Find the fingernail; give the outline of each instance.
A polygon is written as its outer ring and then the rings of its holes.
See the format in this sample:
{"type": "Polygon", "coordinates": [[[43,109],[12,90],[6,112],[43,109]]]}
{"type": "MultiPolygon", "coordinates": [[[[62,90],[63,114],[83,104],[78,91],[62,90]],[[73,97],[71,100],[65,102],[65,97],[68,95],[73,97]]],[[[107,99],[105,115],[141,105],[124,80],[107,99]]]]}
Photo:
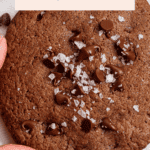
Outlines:
{"type": "Polygon", "coordinates": [[[7,50],[7,45],[5,37],[1,34],[0,35],[0,69],[1,69],[4,62],[7,50]]]}

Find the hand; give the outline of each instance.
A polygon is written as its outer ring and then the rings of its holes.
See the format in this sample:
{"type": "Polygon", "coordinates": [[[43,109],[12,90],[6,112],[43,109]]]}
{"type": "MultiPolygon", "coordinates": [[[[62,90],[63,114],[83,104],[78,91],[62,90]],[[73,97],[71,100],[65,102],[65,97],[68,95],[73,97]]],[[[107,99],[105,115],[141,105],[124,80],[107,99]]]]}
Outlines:
{"type": "Polygon", "coordinates": [[[7,48],[7,43],[5,38],[1,33],[0,35],[0,70],[2,67],[6,56],[7,48]]]}
{"type": "Polygon", "coordinates": [[[10,145],[5,145],[1,147],[0,146],[0,150],[36,150],[29,147],[21,145],[9,144],[10,145]]]}

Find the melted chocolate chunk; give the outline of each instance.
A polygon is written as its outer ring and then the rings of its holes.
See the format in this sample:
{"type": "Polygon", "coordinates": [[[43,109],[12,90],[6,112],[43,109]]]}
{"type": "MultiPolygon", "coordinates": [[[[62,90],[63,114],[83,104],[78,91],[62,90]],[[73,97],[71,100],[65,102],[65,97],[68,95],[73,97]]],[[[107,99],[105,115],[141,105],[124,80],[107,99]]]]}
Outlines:
{"type": "Polygon", "coordinates": [[[108,129],[113,131],[117,131],[117,128],[116,128],[108,117],[106,117],[102,119],[102,123],[100,124],[102,129],[108,129]]]}
{"type": "Polygon", "coordinates": [[[45,60],[44,58],[43,63],[47,68],[52,69],[55,67],[53,62],[48,58],[46,59],[45,60]]]}
{"type": "Polygon", "coordinates": [[[83,132],[84,131],[86,133],[90,132],[90,131],[92,127],[92,125],[91,120],[87,119],[84,119],[81,124],[81,128],[83,132]]]}
{"type": "Polygon", "coordinates": [[[108,31],[112,30],[113,28],[113,22],[110,20],[104,20],[102,21],[101,21],[100,25],[103,30],[108,31]]]}
{"type": "Polygon", "coordinates": [[[70,101],[70,100],[68,96],[66,95],[64,95],[60,93],[56,94],[56,103],[59,105],[65,105],[71,102],[70,101]]]}

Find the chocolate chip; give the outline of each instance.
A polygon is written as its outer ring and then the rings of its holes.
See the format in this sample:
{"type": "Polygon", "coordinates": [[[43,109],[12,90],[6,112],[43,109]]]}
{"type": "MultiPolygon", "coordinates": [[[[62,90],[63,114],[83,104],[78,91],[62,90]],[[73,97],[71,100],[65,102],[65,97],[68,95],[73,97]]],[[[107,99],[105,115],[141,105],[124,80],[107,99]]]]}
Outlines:
{"type": "Polygon", "coordinates": [[[75,33],[75,35],[71,37],[69,41],[71,42],[78,41],[82,41],[82,34],[80,33],[76,35],[75,33]]]}
{"type": "Polygon", "coordinates": [[[124,71],[122,67],[120,67],[113,65],[109,64],[104,67],[106,67],[110,68],[112,72],[115,76],[116,77],[117,77],[124,74],[124,71]]]}
{"type": "Polygon", "coordinates": [[[88,58],[89,56],[89,55],[86,50],[82,48],[80,51],[79,55],[77,59],[78,62],[80,62],[88,58]]]}
{"type": "Polygon", "coordinates": [[[63,93],[60,93],[56,94],[56,103],[59,105],[65,105],[71,102],[70,101],[70,100],[68,96],[66,95],[61,94],[63,93]]]}
{"type": "Polygon", "coordinates": [[[47,68],[52,69],[55,67],[53,62],[48,58],[46,59],[45,60],[44,58],[43,63],[47,68]]]}
{"type": "Polygon", "coordinates": [[[8,26],[9,26],[11,19],[9,14],[8,13],[4,13],[1,17],[1,21],[3,25],[8,26]]]}
{"type": "Polygon", "coordinates": [[[118,78],[115,83],[112,84],[111,91],[117,91],[122,92],[124,89],[122,83],[121,85],[121,80],[118,78]]]}
{"type": "Polygon", "coordinates": [[[92,124],[91,120],[87,119],[83,119],[81,123],[81,127],[82,131],[84,131],[86,133],[90,132],[91,128],[92,128],[92,124]]]}
{"type": "Polygon", "coordinates": [[[65,71],[65,66],[61,63],[59,63],[56,68],[57,68],[57,72],[62,73],[66,72],[65,71]]]}
{"type": "Polygon", "coordinates": [[[56,136],[56,135],[60,135],[61,132],[60,131],[59,125],[58,125],[54,123],[50,123],[52,124],[48,125],[46,132],[46,134],[56,136]]]}
{"type": "Polygon", "coordinates": [[[104,72],[99,69],[96,69],[95,73],[94,73],[93,77],[96,82],[104,82],[105,80],[104,72]]]}
{"type": "Polygon", "coordinates": [[[125,57],[126,55],[127,59],[134,61],[136,57],[135,53],[133,51],[125,51],[121,53],[125,54],[123,55],[125,57]],[[125,56],[124,55],[125,55],[125,56]]]}
{"type": "Polygon", "coordinates": [[[63,74],[58,72],[53,72],[54,76],[55,74],[54,82],[54,86],[57,86],[62,78],[63,76],[63,74]]]}
{"type": "Polygon", "coordinates": [[[104,20],[102,21],[101,21],[100,25],[103,30],[108,31],[112,30],[113,28],[113,22],[110,20],[104,20]]]}
{"type": "Polygon", "coordinates": [[[83,47],[82,50],[84,49],[89,55],[94,55],[96,51],[100,51],[100,47],[97,45],[90,45],[92,46],[83,47]]]}
{"type": "Polygon", "coordinates": [[[79,86],[78,83],[75,87],[76,90],[74,95],[78,96],[79,95],[85,95],[85,93],[82,88],[82,86],[79,86]]]}
{"type": "Polygon", "coordinates": [[[102,119],[101,128],[104,129],[108,129],[113,131],[117,131],[117,128],[116,128],[108,117],[106,117],[102,119]]]}
{"type": "Polygon", "coordinates": [[[123,37],[121,38],[117,41],[117,45],[121,48],[121,50],[125,51],[129,51],[131,47],[130,46],[128,42],[127,44],[127,42],[123,37]]]}
{"type": "Polygon", "coordinates": [[[69,70],[67,71],[65,76],[68,78],[73,79],[73,75],[72,70],[69,70]]]}
{"type": "Polygon", "coordinates": [[[25,120],[22,124],[22,128],[25,130],[30,129],[30,132],[33,131],[33,130],[36,126],[37,122],[36,121],[28,120],[26,122],[25,120]]]}
{"type": "Polygon", "coordinates": [[[41,13],[37,15],[37,21],[40,21],[43,17],[43,15],[41,15],[41,13]]]}

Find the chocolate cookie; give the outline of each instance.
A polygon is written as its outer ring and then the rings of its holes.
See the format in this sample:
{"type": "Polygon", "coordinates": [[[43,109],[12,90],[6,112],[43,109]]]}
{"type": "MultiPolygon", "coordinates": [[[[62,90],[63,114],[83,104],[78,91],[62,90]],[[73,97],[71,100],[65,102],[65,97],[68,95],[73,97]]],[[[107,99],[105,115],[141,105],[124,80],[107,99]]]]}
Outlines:
{"type": "Polygon", "coordinates": [[[149,35],[150,31],[150,6],[146,0],[136,0],[136,11],[37,11],[19,11],[13,19],[8,28],[6,35],[8,50],[7,56],[4,65],[0,71],[0,110],[5,123],[12,135],[15,141],[19,144],[23,144],[41,150],[105,150],[109,149],[124,150],[140,150],[145,147],[150,141],[150,94],[149,84],[150,76],[150,53],[149,49],[150,45],[150,39],[149,35]]]}

